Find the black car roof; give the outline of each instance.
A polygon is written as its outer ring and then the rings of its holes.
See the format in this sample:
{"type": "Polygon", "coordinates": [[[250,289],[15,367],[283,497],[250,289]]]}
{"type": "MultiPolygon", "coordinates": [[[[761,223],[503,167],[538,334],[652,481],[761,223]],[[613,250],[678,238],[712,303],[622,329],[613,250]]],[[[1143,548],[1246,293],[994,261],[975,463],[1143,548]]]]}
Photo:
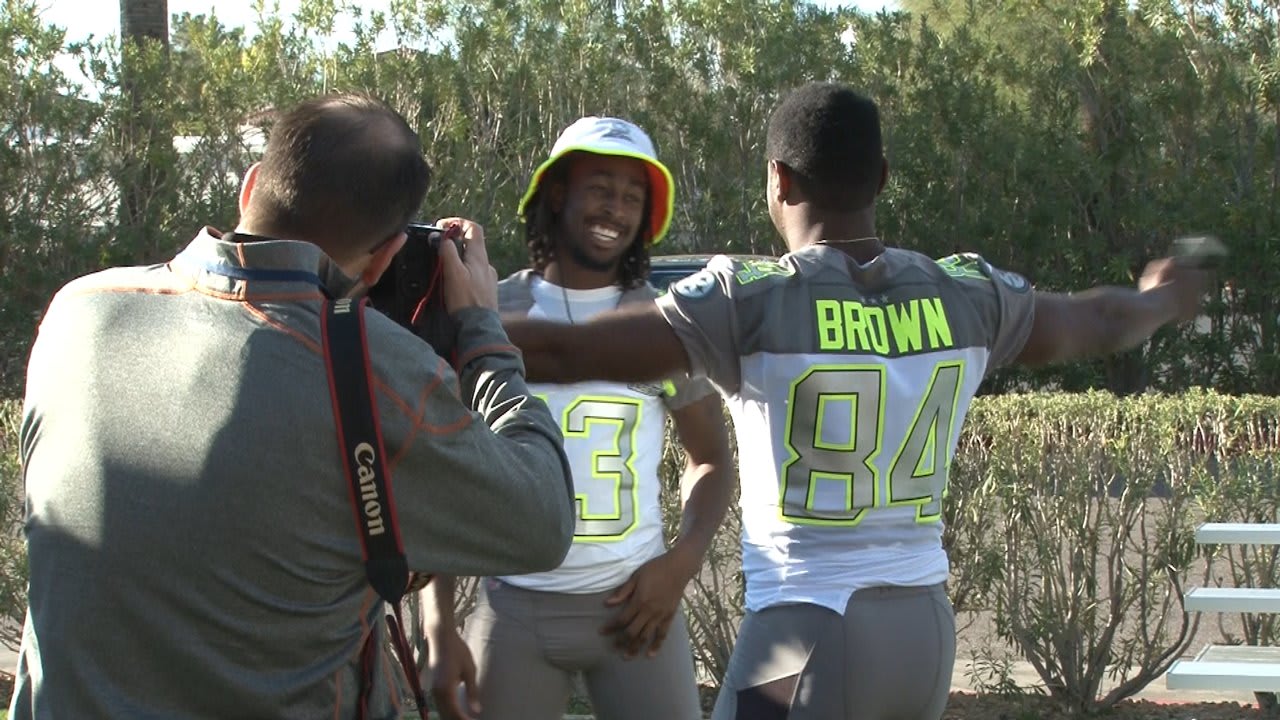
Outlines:
{"type": "MultiPolygon", "coordinates": [[[[675,255],[664,255],[652,256],[650,260],[651,267],[670,265],[704,265],[718,254],[677,254],[675,255]]],[[[776,257],[768,255],[752,254],[742,254],[726,253],[730,258],[749,260],[763,260],[776,261],[776,257]]]]}

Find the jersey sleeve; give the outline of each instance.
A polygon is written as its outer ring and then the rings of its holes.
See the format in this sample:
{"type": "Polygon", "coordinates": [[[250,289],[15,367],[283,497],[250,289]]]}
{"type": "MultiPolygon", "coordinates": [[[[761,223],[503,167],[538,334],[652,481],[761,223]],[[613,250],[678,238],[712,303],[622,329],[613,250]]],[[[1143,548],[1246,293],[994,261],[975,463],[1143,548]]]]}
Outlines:
{"type": "MultiPolygon", "coordinates": [[[[716,394],[716,388],[704,377],[693,377],[681,375],[663,381],[661,387],[661,401],[668,410],[678,410],[693,404],[710,395],[716,394]]],[[[620,305],[655,302],[661,295],[652,285],[646,282],[641,286],[626,290],[620,300],[620,305]]]]}
{"type": "Polygon", "coordinates": [[[526,314],[530,311],[534,304],[532,289],[533,272],[526,269],[513,274],[500,281],[497,286],[498,294],[499,312],[526,314]]]}
{"type": "Polygon", "coordinates": [[[691,405],[711,395],[717,394],[715,387],[704,377],[685,377],[681,378],[674,378],[664,383],[664,392],[661,400],[669,410],[678,410],[691,405]]]}
{"type": "Polygon", "coordinates": [[[989,366],[993,369],[1011,364],[1021,352],[1028,339],[1034,319],[1034,291],[1026,278],[1018,273],[988,266],[991,272],[993,286],[998,305],[998,321],[997,330],[991,349],[991,361],[989,366]]]}
{"type": "Polygon", "coordinates": [[[657,306],[680,340],[687,354],[692,378],[706,377],[725,394],[732,394],[739,388],[741,377],[738,344],[737,318],[730,289],[734,271],[730,259],[718,255],[704,269],[673,284],[669,292],[657,299],[657,306]]]}
{"type": "Polygon", "coordinates": [[[938,262],[945,268],[965,268],[962,272],[947,271],[958,279],[965,293],[977,307],[980,314],[988,319],[987,346],[990,353],[987,374],[1014,361],[1023,349],[1029,336],[1034,318],[1034,291],[1029,281],[1019,273],[994,267],[978,255],[965,254],[950,257],[938,262]]]}

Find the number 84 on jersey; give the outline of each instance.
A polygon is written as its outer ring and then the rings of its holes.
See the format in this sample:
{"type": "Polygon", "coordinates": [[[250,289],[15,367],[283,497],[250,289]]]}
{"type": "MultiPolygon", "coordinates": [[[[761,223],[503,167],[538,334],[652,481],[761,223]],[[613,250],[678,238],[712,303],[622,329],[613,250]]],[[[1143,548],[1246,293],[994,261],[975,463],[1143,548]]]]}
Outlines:
{"type": "Polygon", "coordinates": [[[947,476],[965,371],[964,359],[936,362],[927,385],[915,406],[897,401],[904,388],[895,388],[894,404],[889,404],[888,369],[885,364],[822,364],[811,366],[790,384],[783,444],[788,456],[781,465],[781,516],[795,524],[855,526],[874,508],[914,507],[916,522],[927,523],[941,521],[941,501],[946,492],[947,476]],[[906,432],[886,433],[886,428],[901,428],[907,411],[906,432]]]}

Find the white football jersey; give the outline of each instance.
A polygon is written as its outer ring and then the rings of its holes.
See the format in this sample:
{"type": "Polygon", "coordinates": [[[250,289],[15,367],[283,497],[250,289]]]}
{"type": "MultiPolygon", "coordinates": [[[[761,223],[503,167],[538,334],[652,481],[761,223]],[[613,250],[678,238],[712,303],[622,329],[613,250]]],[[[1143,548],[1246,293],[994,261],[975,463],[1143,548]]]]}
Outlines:
{"type": "MultiPolygon", "coordinates": [[[[553,571],[501,578],[507,583],[532,590],[571,593],[590,593],[611,590],[625,582],[636,568],[665,550],[658,469],[663,455],[667,410],[682,407],[715,392],[705,381],[692,382],[685,378],[680,382],[630,385],[595,381],[564,385],[529,383],[530,391],[544,400],[561,425],[566,453],[573,474],[577,518],[574,541],[563,564],[553,571]]],[[[578,324],[624,303],[651,302],[657,293],[648,285],[625,292],[616,286],[590,290],[571,290],[549,283],[527,269],[499,283],[499,304],[502,312],[526,312],[531,317],[578,324]]]]}
{"type": "Polygon", "coordinates": [[[947,580],[948,562],[941,543],[943,505],[949,468],[969,404],[989,370],[1013,360],[1024,344],[1032,322],[1033,292],[1022,276],[993,269],[977,255],[960,255],[936,261],[917,253],[893,248],[863,267],[833,247],[815,246],[787,255],[779,262],[714,259],[707,269],[675,284],[658,305],[685,345],[694,373],[708,376],[728,400],[738,440],[743,523],[742,544],[749,610],[796,602],[814,603],[842,613],[852,592],[863,587],[932,585],[947,580]]]}

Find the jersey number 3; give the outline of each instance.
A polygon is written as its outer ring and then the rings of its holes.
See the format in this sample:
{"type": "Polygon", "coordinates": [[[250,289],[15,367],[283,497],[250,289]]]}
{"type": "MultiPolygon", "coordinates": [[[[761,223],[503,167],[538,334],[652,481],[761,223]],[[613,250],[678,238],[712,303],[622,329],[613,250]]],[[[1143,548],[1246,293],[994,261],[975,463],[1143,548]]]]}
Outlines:
{"type": "Polygon", "coordinates": [[[946,489],[949,450],[963,370],[963,362],[944,362],[937,365],[902,442],[888,463],[888,483],[882,483],[886,375],[881,365],[815,365],[791,385],[785,442],[790,455],[782,467],[781,515],[796,524],[851,526],[860,522],[869,509],[877,507],[915,506],[917,522],[935,522],[941,519],[941,501],[946,489]],[[827,431],[838,428],[834,438],[827,431]]]}
{"type": "Polygon", "coordinates": [[[636,509],[638,501],[635,466],[635,436],[641,412],[640,401],[618,398],[579,397],[567,407],[564,414],[563,431],[567,442],[577,437],[591,443],[591,478],[575,477],[575,503],[577,514],[575,537],[579,540],[603,542],[620,540],[638,525],[636,509]],[[600,443],[600,436],[611,437],[611,443],[600,443]],[[587,493],[587,483],[594,492],[587,493]]]}

